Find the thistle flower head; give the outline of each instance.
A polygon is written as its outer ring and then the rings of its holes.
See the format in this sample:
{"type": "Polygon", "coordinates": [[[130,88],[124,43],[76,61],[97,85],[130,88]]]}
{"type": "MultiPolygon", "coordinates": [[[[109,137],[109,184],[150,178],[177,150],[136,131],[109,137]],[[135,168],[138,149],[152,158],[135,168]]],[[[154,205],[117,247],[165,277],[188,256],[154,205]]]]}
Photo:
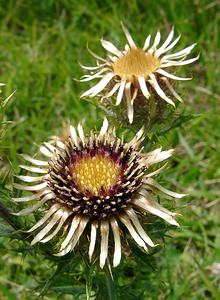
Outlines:
{"type": "Polygon", "coordinates": [[[142,48],[137,47],[130,34],[126,28],[122,25],[123,30],[127,39],[127,43],[124,50],[119,50],[110,42],[102,39],[101,44],[108,53],[106,60],[100,57],[90,51],[93,56],[97,59],[97,66],[93,67],[88,67],[81,65],[84,69],[89,70],[92,74],[83,76],[81,80],[82,82],[100,78],[101,80],[94,86],[82,94],[81,97],[91,97],[100,96],[102,100],[117,94],[116,99],[116,105],[119,105],[124,98],[127,103],[128,120],[132,124],[134,111],[134,100],[144,96],[147,100],[153,93],[175,107],[174,101],[168,95],[174,96],[177,100],[182,101],[181,97],[175,91],[169,80],[188,80],[192,78],[184,78],[173,75],[166,70],[173,67],[189,64],[197,60],[198,56],[187,60],[186,58],[196,44],[189,46],[182,50],[172,54],[166,54],[178,43],[180,36],[173,40],[174,34],[173,28],[164,42],[160,44],[161,36],[159,31],[151,44],[151,35],[147,36],[142,48]]]}
{"type": "Polygon", "coordinates": [[[37,173],[39,176],[16,176],[21,180],[33,185],[15,184],[15,188],[33,193],[30,195],[13,199],[17,202],[29,203],[36,200],[36,203],[20,211],[17,215],[27,215],[35,211],[44,205],[47,207],[44,215],[28,232],[36,232],[32,245],[38,242],[44,243],[59,235],[65,238],[60,238],[58,256],[62,256],[72,251],[78,243],[83,232],[89,232],[89,256],[91,261],[96,244],[100,245],[100,268],[105,265],[111,247],[109,238],[112,234],[114,243],[113,266],[117,266],[121,259],[121,234],[120,227],[122,223],[140,247],[147,250],[148,246],[153,247],[154,243],[144,230],[139,220],[138,213],[151,213],[163,219],[169,223],[178,226],[178,224],[174,218],[175,214],[164,208],[152,199],[151,195],[158,190],[170,196],[179,198],[184,195],[172,192],[160,186],[152,177],[162,170],[161,168],[153,172],[149,172],[149,166],[163,161],[171,156],[173,150],[165,151],[158,149],[146,154],[142,153],[141,143],[143,138],[143,127],[130,142],[125,142],[116,136],[114,128],[109,128],[107,119],[105,119],[100,132],[92,131],[86,136],[80,123],[77,129],[70,127],[70,136],[64,141],[57,139],[56,143],[45,143],[40,149],[41,153],[46,156],[47,160],[40,160],[23,155],[24,159],[32,165],[24,165],[20,167],[32,173],[37,173]]]}

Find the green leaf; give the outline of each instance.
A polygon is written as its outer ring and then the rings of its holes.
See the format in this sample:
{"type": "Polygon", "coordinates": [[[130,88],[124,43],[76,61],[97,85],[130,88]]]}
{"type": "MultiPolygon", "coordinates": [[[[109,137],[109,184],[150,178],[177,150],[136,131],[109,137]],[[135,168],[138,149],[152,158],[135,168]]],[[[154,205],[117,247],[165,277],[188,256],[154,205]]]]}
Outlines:
{"type": "Polygon", "coordinates": [[[197,118],[200,116],[198,115],[193,114],[190,114],[186,115],[181,115],[179,116],[169,124],[164,127],[157,132],[157,135],[163,135],[167,133],[171,130],[175,128],[181,127],[184,124],[195,118],[197,118]]]}

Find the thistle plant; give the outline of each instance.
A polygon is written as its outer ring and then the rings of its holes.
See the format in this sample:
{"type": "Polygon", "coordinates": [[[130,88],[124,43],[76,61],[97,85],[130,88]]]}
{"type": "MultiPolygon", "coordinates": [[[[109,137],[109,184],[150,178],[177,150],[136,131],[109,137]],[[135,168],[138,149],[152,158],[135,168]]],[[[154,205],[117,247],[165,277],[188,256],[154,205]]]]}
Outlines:
{"type": "MultiPolygon", "coordinates": [[[[193,44],[180,51],[169,54],[169,51],[173,49],[180,39],[180,34],[174,41],[174,27],[164,42],[160,46],[161,36],[159,30],[151,44],[151,35],[148,35],[142,48],[139,48],[134,41],[129,32],[122,23],[122,28],[128,41],[123,50],[119,50],[110,42],[102,39],[101,43],[103,47],[108,53],[107,58],[103,58],[90,51],[97,61],[97,66],[92,67],[81,65],[83,69],[90,71],[92,74],[82,76],[81,82],[89,81],[102,78],[98,83],[82,94],[81,97],[99,97],[102,102],[107,99],[115,95],[115,105],[119,106],[124,99],[127,105],[127,111],[129,122],[132,123],[134,116],[134,102],[140,102],[144,98],[145,102],[149,102],[151,97],[157,106],[161,106],[161,99],[175,108],[175,104],[171,97],[175,98],[182,103],[182,99],[175,90],[170,80],[184,81],[192,79],[177,76],[167,71],[171,68],[189,64],[197,60],[199,56],[194,58],[186,59],[196,44],[193,44]]],[[[139,110],[143,109],[140,103],[139,110]]],[[[148,109],[152,108],[149,105],[148,109]]]]}
{"type": "Polygon", "coordinates": [[[146,251],[148,246],[155,247],[154,243],[141,226],[138,216],[138,212],[145,212],[153,214],[173,225],[179,226],[174,217],[177,213],[172,213],[153,200],[152,196],[159,191],[169,196],[179,198],[185,196],[165,189],[152,178],[162,171],[163,167],[150,172],[151,166],[164,161],[171,156],[173,150],[163,151],[159,148],[149,153],[144,153],[140,145],[143,138],[143,127],[130,142],[126,143],[116,136],[114,128],[108,128],[108,122],[106,118],[99,133],[95,132],[85,135],[82,126],[78,124],[78,135],[74,127],[70,126],[70,137],[64,141],[56,140],[54,144],[46,143],[40,149],[41,153],[47,157],[48,161],[35,159],[25,155],[23,156],[25,160],[32,164],[31,166],[21,165],[22,168],[40,176],[16,176],[21,180],[27,183],[37,183],[33,185],[15,184],[16,189],[32,192],[32,195],[13,199],[17,202],[30,202],[37,200],[36,204],[22,210],[15,215],[28,215],[47,203],[48,207],[45,214],[28,232],[38,232],[31,244],[33,245],[39,242],[44,243],[49,241],[62,231],[66,238],[58,245],[59,251],[54,255],[59,256],[65,255],[74,249],[87,226],[90,232],[89,257],[91,262],[95,248],[96,240],[100,241],[100,267],[103,268],[108,257],[109,248],[114,248],[113,267],[117,266],[121,259],[121,235],[119,222],[124,225],[136,243],[146,251]],[[109,246],[110,225],[114,240],[114,247],[109,246]],[[100,239],[96,236],[98,231],[101,236],[100,239]]]}
{"type": "Polygon", "coordinates": [[[85,277],[89,277],[88,270],[96,266],[98,272],[102,269],[112,271],[112,266],[117,268],[129,251],[124,250],[131,244],[133,239],[146,256],[158,246],[159,241],[154,239],[148,231],[148,224],[154,225],[154,219],[150,222],[151,214],[171,225],[180,227],[182,222],[178,220],[178,210],[168,209],[165,198],[174,198],[179,199],[186,195],[175,191],[171,191],[161,185],[154,179],[165,172],[167,163],[162,164],[173,155],[174,149],[164,149],[163,145],[157,145],[159,141],[150,139],[149,123],[154,125],[158,135],[162,116],[172,109],[168,123],[170,127],[174,118],[176,106],[175,101],[184,102],[177,92],[177,85],[173,86],[173,81],[183,81],[191,79],[177,76],[172,72],[176,67],[190,64],[197,60],[199,56],[188,58],[195,44],[173,53],[169,53],[178,43],[180,36],[174,39],[174,29],[171,30],[166,39],[161,42],[161,35],[158,31],[152,42],[149,34],[141,48],[137,46],[127,29],[122,25],[127,41],[124,50],[120,50],[111,43],[105,40],[100,40],[107,53],[107,57],[103,58],[89,50],[96,59],[96,65],[92,67],[81,65],[83,69],[88,70],[91,74],[82,76],[81,82],[92,81],[99,78],[99,82],[81,94],[81,98],[95,98],[94,102],[98,105],[102,105],[107,117],[103,115],[103,123],[100,130],[93,129],[89,132],[85,132],[80,122],[77,127],[71,126],[63,136],[55,136],[41,146],[37,158],[25,154],[21,155],[27,163],[20,166],[25,173],[16,177],[15,189],[24,193],[13,197],[13,201],[22,206],[22,209],[11,214],[19,218],[30,215],[37,215],[37,220],[26,231],[30,240],[30,245],[41,244],[51,245],[49,253],[59,261],[62,256],[72,260],[77,252],[86,261],[87,269],[85,277]],[[128,121],[118,128],[121,118],[121,114],[126,114],[128,121]],[[143,116],[150,116],[148,123],[143,116]],[[161,203],[157,202],[161,198],[161,203]]]}

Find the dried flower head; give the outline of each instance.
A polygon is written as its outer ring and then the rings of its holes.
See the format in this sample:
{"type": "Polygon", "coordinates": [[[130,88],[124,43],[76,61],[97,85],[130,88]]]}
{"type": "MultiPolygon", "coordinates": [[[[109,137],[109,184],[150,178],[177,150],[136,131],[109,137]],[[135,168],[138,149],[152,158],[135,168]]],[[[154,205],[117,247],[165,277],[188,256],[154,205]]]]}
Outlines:
{"type": "Polygon", "coordinates": [[[82,82],[92,80],[98,78],[102,79],[94,86],[81,95],[81,97],[89,97],[100,96],[102,100],[112,96],[117,93],[116,105],[120,104],[124,97],[127,103],[128,119],[131,124],[133,121],[133,106],[134,102],[140,95],[148,99],[153,92],[171,105],[175,106],[174,102],[165,94],[164,89],[178,100],[182,101],[181,97],[175,91],[170,82],[170,79],[177,80],[189,80],[192,78],[184,78],[176,76],[166,71],[167,68],[189,64],[197,60],[199,56],[185,60],[187,56],[195,46],[195,43],[182,50],[172,54],[164,54],[170,50],[178,43],[180,36],[173,40],[174,34],[174,29],[172,29],[167,38],[159,47],[161,35],[158,31],[152,44],[150,46],[151,34],[146,39],[143,48],[137,47],[130,34],[126,28],[122,24],[122,27],[128,42],[125,46],[125,50],[118,50],[111,42],[101,39],[102,46],[108,51],[108,55],[106,59],[101,58],[89,50],[93,56],[97,59],[97,66],[93,67],[81,66],[85,69],[90,71],[92,75],[84,75],[81,80],[82,82]]]}
{"type": "Polygon", "coordinates": [[[115,128],[108,128],[108,120],[106,118],[99,133],[92,131],[89,135],[85,135],[82,126],[78,125],[78,134],[74,127],[70,126],[70,137],[65,141],[57,140],[55,144],[46,143],[39,150],[49,159],[45,161],[34,159],[24,154],[23,158],[33,165],[28,166],[24,165],[20,167],[30,172],[39,174],[39,176],[16,176],[21,180],[28,183],[37,183],[33,185],[14,184],[17,189],[32,192],[32,195],[13,199],[17,202],[27,203],[37,199],[35,204],[18,212],[17,215],[28,215],[46,203],[48,205],[45,214],[28,232],[37,232],[31,244],[39,242],[45,243],[62,232],[59,247],[59,252],[55,255],[62,256],[73,250],[85,230],[90,232],[89,256],[91,261],[97,241],[100,241],[100,268],[104,267],[109,251],[109,235],[112,234],[114,242],[113,266],[117,266],[121,259],[121,240],[120,223],[124,225],[138,245],[146,250],[148,246],[153,247],[154,243],[145,232],[139,221],[138,212],[144,214],[145,212],[153,214],[163,219],[169,223],[178,226],[178,224],[174,218],[175,214],[171,212],[152,200],[151,194],[160,191],[170,196],[179,198],[184,195],[172,192],[160,186],[152,177],[162,171],[163,167],[153,172],[149,172],[149,166],[163,161],[171,156],[173,150],[165,151],[157,149],[147,154],[143,153],[140,145],[143,140],[143,127],[130,142],[126,143],[115,135],[115,128]]]}

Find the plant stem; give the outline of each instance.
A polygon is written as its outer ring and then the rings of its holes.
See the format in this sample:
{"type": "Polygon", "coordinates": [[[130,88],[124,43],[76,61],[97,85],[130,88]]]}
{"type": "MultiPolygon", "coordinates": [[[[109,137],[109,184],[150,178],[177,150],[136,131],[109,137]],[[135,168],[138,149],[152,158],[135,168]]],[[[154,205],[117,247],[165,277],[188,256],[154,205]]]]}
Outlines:
{"type": "Polygon", "coordinates": [[[90,284],[88,284],[88,280],[86,280],[86,300],[90,300],[90,284]]]}

